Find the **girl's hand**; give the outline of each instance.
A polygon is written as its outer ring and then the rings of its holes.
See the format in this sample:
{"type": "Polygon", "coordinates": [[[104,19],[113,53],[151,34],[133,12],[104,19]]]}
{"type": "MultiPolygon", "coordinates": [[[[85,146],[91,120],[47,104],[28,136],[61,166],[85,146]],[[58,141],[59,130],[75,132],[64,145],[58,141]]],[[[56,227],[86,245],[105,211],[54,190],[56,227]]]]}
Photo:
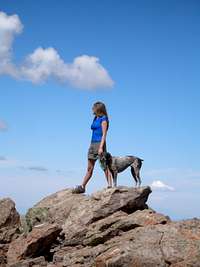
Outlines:
{"type": "Polygon", "coordinates": [[[103,152],[103,148],[99,148],[98,151],[98,155],[101,155],[103,152]]]}

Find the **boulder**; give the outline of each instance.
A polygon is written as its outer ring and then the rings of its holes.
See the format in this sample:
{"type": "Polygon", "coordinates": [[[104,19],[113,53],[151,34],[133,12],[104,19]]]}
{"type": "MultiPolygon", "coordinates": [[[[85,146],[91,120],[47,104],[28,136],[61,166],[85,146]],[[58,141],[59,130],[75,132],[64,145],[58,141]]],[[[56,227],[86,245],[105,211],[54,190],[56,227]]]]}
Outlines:
{"type": "Polygon", "coordinates": [[[51,195],[46,197],[32,207],[27,212],[25,216],[29,231],[31,231],[32,227],[38,224],[46,222],[52,223],[56,223],[63,226],[63,233],[68,232],[69,226],[70,224],[74,224],[74,221],[79,221],[86,225],[91,222],[107,216],[113,213],[118,210],[123,210],[130,213],[136,210],[141,209],[147,208],[146,202],[151,191],[149,186],[139,188],[120,186],[122,187],[117,187],[108,189],[104,189],[95,193],[90,196],[85,194],[73,194],[71,189],[67,189],[61,190],[51,195]]]}
{"type": "Polygon", "coordinates": [[[60,225],[64,223],[68,216],[74,203],[84,200],[87,196],[80,194],[78,195],[72,194],[72,189],[63,189],[46,197],[37,203],[31,208],[29,208],[25,216],[29,232],[35,225],[40,224],[46,222],[52,223],[56,223],[60,225]]]}
{"type": "Polygon", "coordinates": [[[142,227],[147,225],[164,224],[170,222],[170,218],[161,214],[152,211],[147,209],[139,210],[131,214],[124,214],[120,211],[113,214],[97,222],[90,225],[83,241],[83,244],[92,246],[103,243],[108,240],[116,236],[121,235],[126,232],[137,227],[142,227]]]}
{"type": "Polygon", "coordinates": [[[2,198],[4,199],[0,199],[0,266],[2,267],[6,266],[7,262],[7,253],[9,245],[10,242],[15,239],[21,234],[20,229],[21,225],[20,220],[20,216],[15,207],[15,204],[13,200],[9,198],[2,198]]]}
{"type": "Polygon", "coordinates": [[[49,252],[51,247],[52,243],[55,242],[61,230],[61,228],[56,224],[52,224],[44,223],[43,225],[34,227],[33,229],[27,236],[23,235],[11,242],[7,253],[7,261],[9,265],[14,264],[15,264],[21,260],[28,258],[36,257],[44,255],[48,255],[49,252]]]}
{"type": "Polygon", "coordinates": [[[17,237],[20,232],[20,227],[21,225],[20,220],[20,216],[15,207],[15,204],[13,200],[9,198],[4,198],[0,200],[0,244],[3,243],[8,243],[13,239],[17,237]]]}
{"type": "Polygon", "coordinates": [[[0,200],[0,229],[4,227],[14,227],[19,225],[20,223],[20,217],[17,211],[16,212],[15,204],[13,200],[9,198],[5,198],[0,200]]]}
{"type": "Polygon", "coordinates": [[[71,207],[70,213],[62,227],[63,229],[62,233],[66,234],[65,235],[65,239],[69,240],[73,235],[76,235],[81,232],[83,235],[88,225],[92,223],[108,216],[120,210],[126,213],[131,213],[137,210],[141,210],[147,208],[146,202],[150,193],[151,193],[151,188],[148,186],[139,188],[120,186],[108,189],[104,189],[93,194],[90,197],[86,196],[82,199],[76,199],[71,207]]]}
{"type": "Polygon", "coordinates": [[[122,233],[138,227],[149,225],[160,224],[165,224],[172,220],[170,220],[169,216],[166,216],[148,209],[138,210],[130,214],[127,213],[120,210],[104,218],[87,225],[80,227],[77,226],[76,231],[72,231],[70,227],[66,236],[65,241],[63,241],[64,244],[70,246],[81,244],[93,246],[103,243],[107,240],[122,233]]]}
{"type": "Polygon", "coordinates": [[[104,243],[104,245],[108,248],[105,252],[98,256],[95,260],[96,267],[125,266],[147,267],[162,266],[164,267],[169,266],[200,266],[200,237],[199,232],[200,220],[195,220],[191,219],[186,222],[182,221],[178,222],[169,222],[165,224],[148,225],[144,227],[139,227],[123,234],[122,236],[116,237],[104,243]],[[193,265],[185,265],[190,262],[193,265]]]}

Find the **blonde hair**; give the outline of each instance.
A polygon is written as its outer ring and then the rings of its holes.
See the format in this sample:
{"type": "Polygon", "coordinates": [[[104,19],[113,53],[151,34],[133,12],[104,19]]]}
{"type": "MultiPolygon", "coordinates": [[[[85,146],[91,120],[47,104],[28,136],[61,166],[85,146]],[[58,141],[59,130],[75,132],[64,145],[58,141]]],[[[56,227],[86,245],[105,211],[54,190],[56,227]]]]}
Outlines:
{"type": "Polygon", "coordinates": [[[95,114],[98,116],[102,116],[103,115],[107,116],[108,120],[108,125],[107,129],[109,126],[109,120],[107,110],[105,104],[102,102],[98,101],[94,103],[93,106],[95,110],[95,114]]]}

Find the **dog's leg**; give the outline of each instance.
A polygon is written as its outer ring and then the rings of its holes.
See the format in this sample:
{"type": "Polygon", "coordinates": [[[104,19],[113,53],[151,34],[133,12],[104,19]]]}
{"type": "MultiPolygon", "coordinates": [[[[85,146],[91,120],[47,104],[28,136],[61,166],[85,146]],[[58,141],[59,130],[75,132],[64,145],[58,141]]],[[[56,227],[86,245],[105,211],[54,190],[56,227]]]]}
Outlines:
{"type": "Polygon", "coordinates": [[[136,168],[136,169],[135,173],[136,171],[136,176],[139,182],[139,188],[141,184],[140,170],[142,165],[142,160],[139,160],[139,162],[136,168]]]}
{"type": "Polygon", "coordinates": [[[117,173],[118,175],[117,171],[115,171],[113,172],[114,176],[113,174],[113,179],[114,187],[117,187],[117,173]]]}
{"type": "Polygon", "coordinates": [[[113,174],[107,166],[108,178],[108,188],[113,187],[113,174]]]}
{"type": "Polygon", "coordinates": [[[136,184],[138,183],[138,187],[140,187],[141,183],[140,171],[142,164],[142,160],[138,158],[133,162],[133,165],[132,163],[131,168],[132,174],[135,180],[137,181],[136,184]]]}
{"type": "Polygon", "coordinates": [[[134,167],[132,165],[131,167],[131,173],[135,181],[135,187],[137,187],[137,178],[134,167]]]}
{"type": "Polygon", "coordinates": [[[140,174],[138,169],[137,176],[137,178],[139,182],[139,188],[141,184],[141,179],[140,174]]]}
{"type": "Polygon", "coordinates": [[[108,168],[110,172],[110,178],[112,181],[111,182],[113,188],[114,176],[114,172],[108,165],[108,168]]]}

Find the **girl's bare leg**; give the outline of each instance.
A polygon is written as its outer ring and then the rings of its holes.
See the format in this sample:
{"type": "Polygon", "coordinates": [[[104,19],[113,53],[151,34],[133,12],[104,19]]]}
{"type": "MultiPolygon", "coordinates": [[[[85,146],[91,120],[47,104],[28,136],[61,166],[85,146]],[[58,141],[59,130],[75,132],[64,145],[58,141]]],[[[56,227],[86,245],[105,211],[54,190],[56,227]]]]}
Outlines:
{"type": "Polygon", "coordinates": [[[86,173],[83,179],[82,187],[84,187],[85,189],[86,185],[90,179],[93,173],[93,171],[96,160],[90,159],[88,159],[88,164],[86,173]]]}

